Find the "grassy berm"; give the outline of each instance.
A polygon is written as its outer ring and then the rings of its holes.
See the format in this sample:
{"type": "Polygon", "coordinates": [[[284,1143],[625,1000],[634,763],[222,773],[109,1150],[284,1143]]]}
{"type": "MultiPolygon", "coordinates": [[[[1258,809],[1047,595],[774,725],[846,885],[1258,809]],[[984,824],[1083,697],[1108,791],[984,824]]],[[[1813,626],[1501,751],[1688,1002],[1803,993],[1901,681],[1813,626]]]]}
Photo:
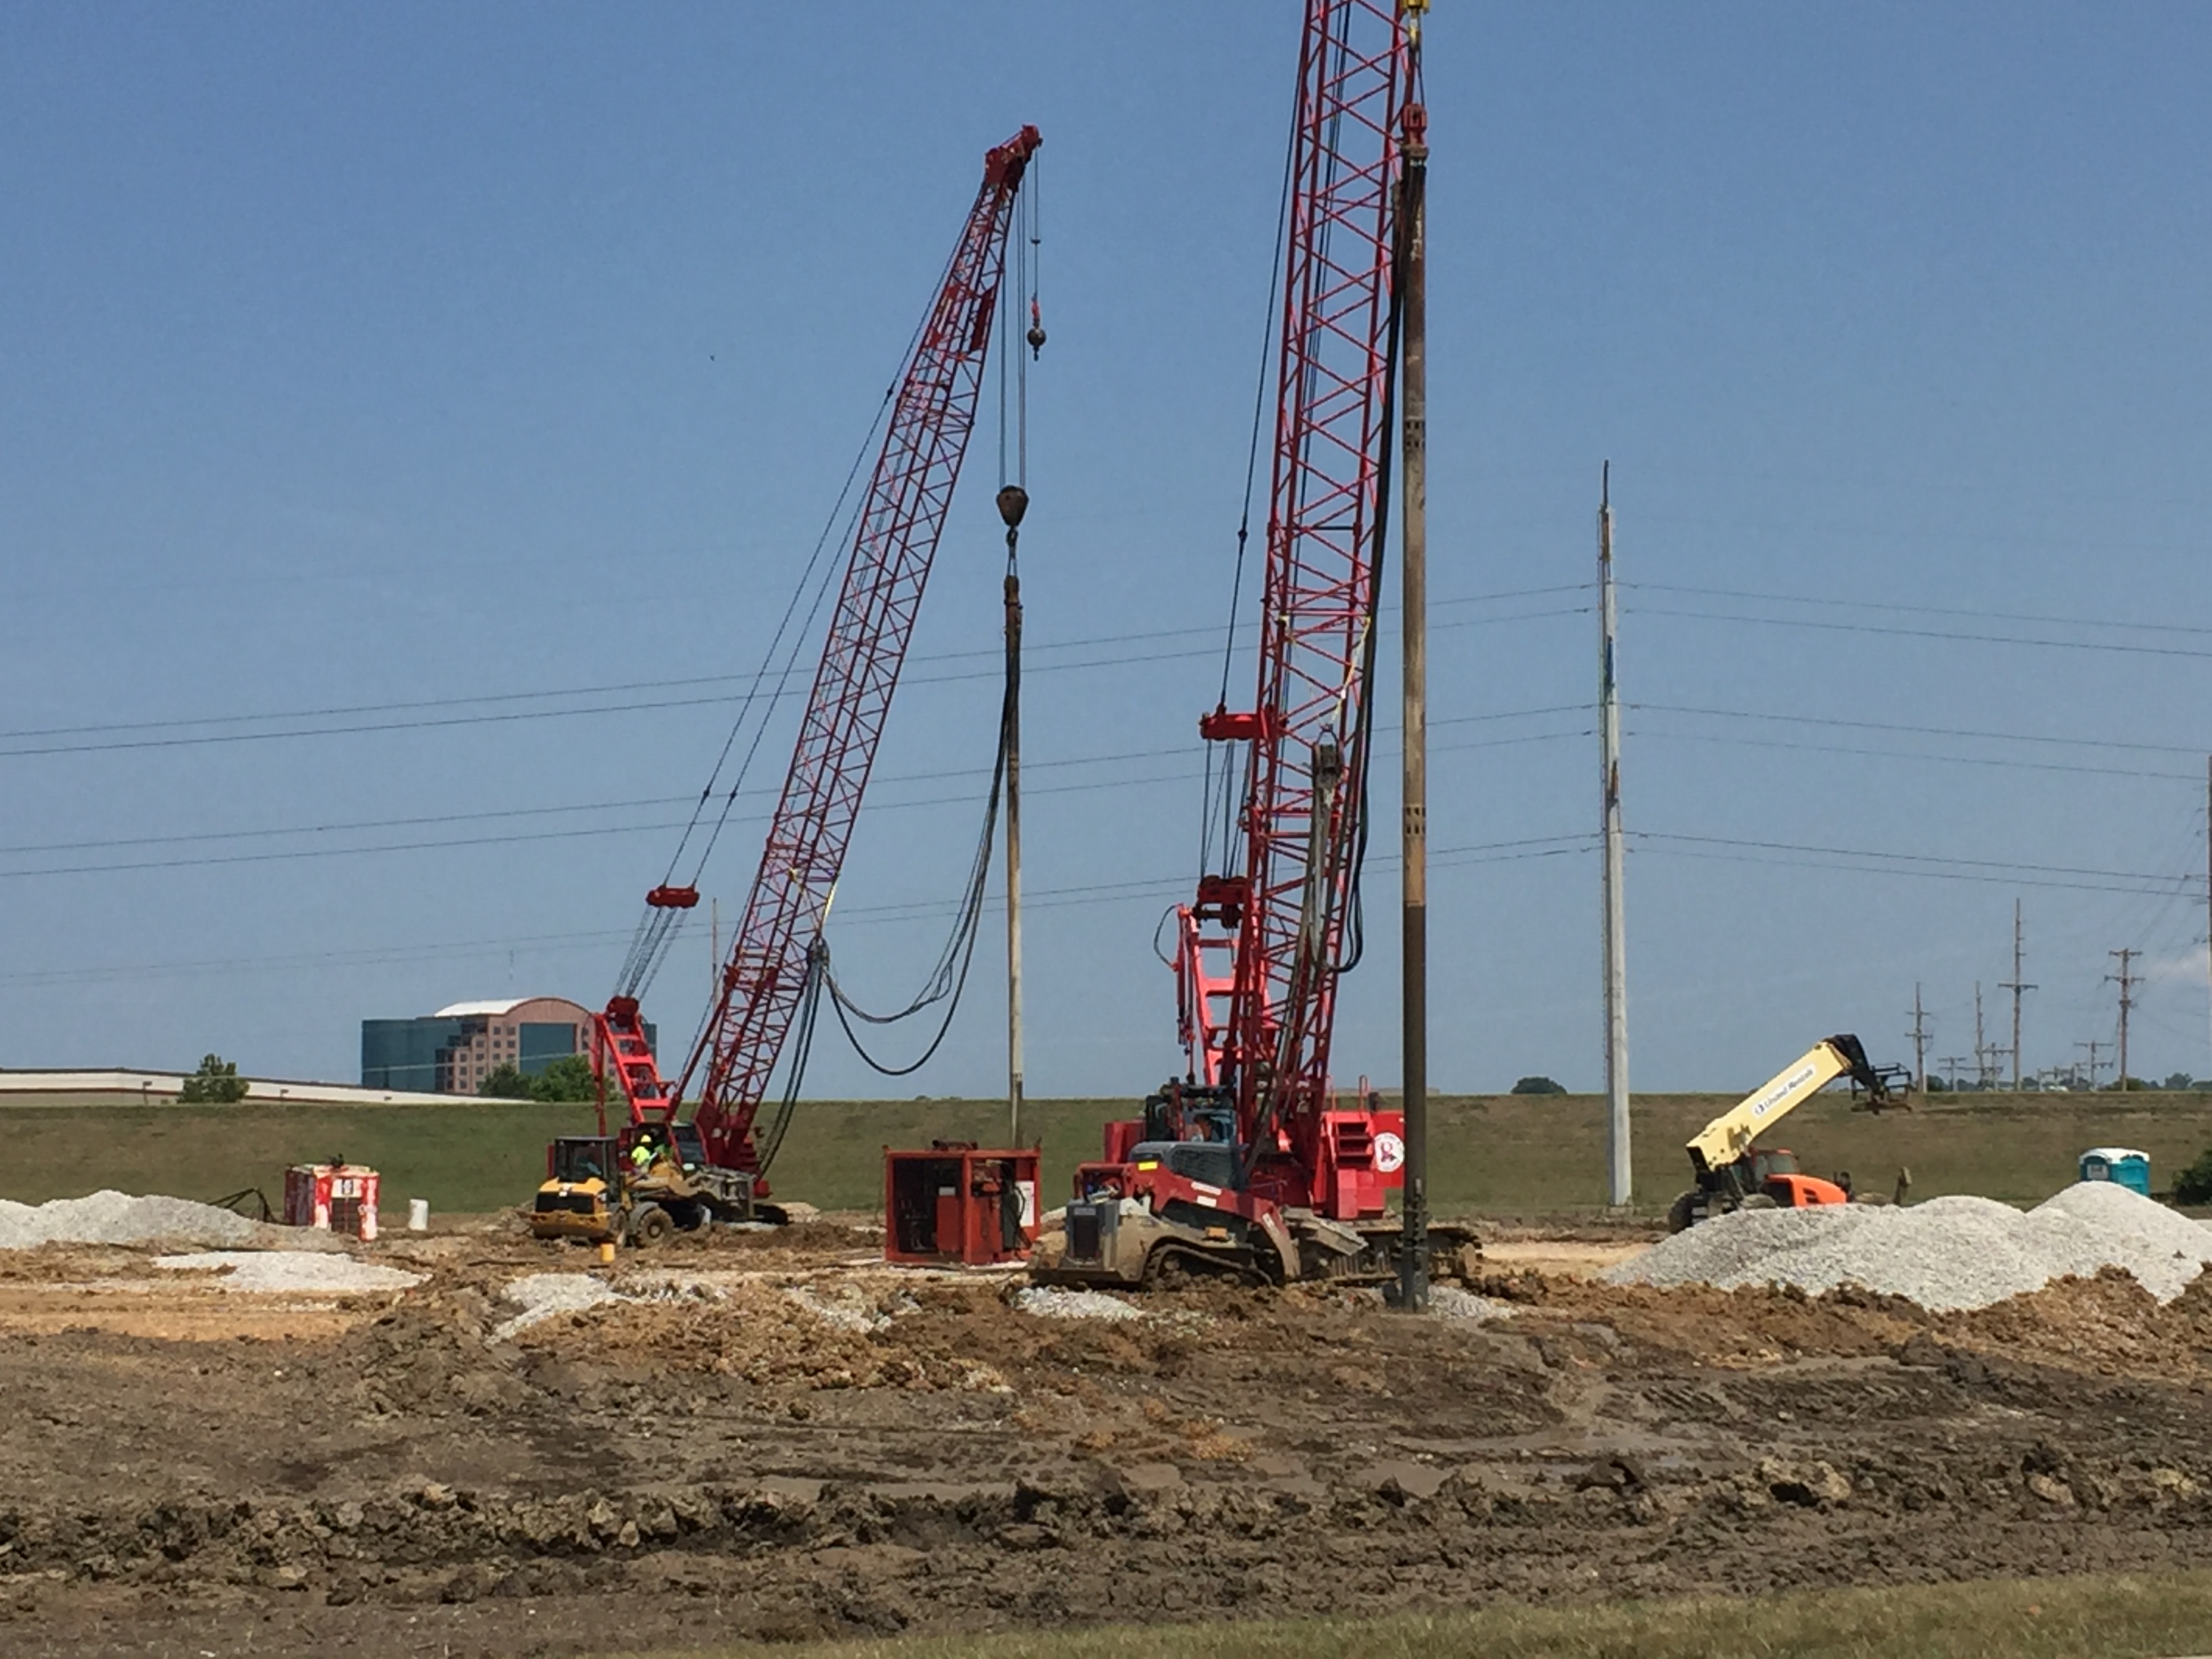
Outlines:
{"type": "MultiPolygon", "coordinates": [[[[420,1196],[441,1212],[484,1212],[520,1201],[541,1177],[547,1138],[592,1128],[590,1109],[487,1101],[441,1107],[319,1108],[255,1104],[225,1107],[20,1107],[3,1114],[9,1154],[0,1164],[0,1196],[32,1202],[107,1188],[209,1198],[256,1186],[275,1198],[285,1164],[340,1154],[384,1171],[388,1208],[420,1196]]],[[[1900,1168],[1911,1170],[1914,1200],[1954,1192],[2035,1202],[2072,1182],[2081,1151],[2113,1143],[2147,1149],[2160,1186],[2212,1144],[2212,1097],[2146,1093],[1945,1097],[1913,1112],[1855,1113],[1839,1094],[1801,1109],[1771,1140],[1791,1146],[1813,1173],[1850,1172],[1862,1192],[1890,1193],[1900,1168]]],[[[1433,1111],[1434,1191],[1443,1211],[1558,1218],[1595,1211],[1602,1201],[1604,1103],[1592,1097],[1448,1097],[1433,1111]]],[[[926,1145],[934,1138],[996,1141],[1005,1120],[996,1102],[809,1102],[799,1109],[773,1173],[777,1193],[832,1209],[872,1211],[881,1204],[881,1148],[926,1145]]],[[[1636,1103],[1636,1179],[1640,1209],[1657,1214],[1687,1182],[1684,1141],[1733,1097],[1700,1094],[1644,1097],[1636,1103]]],[[[1130,1102],[1030,1102],[1030,1132],[1042,1138],[1048,1196],[1065,1194],[1075,1164],[1097,1155],[1103,1121],[1135,1110],[1130,1102]]]]}
{"type": "MultiPolygon", "coordinates": [[[[1779,1659],[2142,1659],[2212,1650],[2212,1573],[2195,1572],[1888,1587],[1737,1597],[1683,1598],[1566,1608],[1501,1607],[1381,1618],[1152,1626],[805,1644],[779,1649],[793,1659],[1152,1659],[1169,1650],[1188,1659],[1704,1659],[1725,1653],[1779,1659]]],[[[766,1652],[759,1644],[722,1650],[717,1659],[766,1652]]]]}

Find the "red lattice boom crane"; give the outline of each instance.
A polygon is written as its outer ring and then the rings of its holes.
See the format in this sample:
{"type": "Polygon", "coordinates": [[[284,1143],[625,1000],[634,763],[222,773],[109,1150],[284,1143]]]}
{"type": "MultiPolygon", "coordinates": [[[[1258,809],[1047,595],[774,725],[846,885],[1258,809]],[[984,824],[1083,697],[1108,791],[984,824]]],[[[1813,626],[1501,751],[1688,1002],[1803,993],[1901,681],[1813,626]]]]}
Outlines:
{"type": "MultiPolygon", "coordinates": [[[[846,854],[975,421],[1006,264],[1006,245],[1018,193],[1041,137],[1029,125],[986,155],[982,183],[898,386],[880,451],[859,508],[853,546],[757,872],[699,1037],[673,1081],[661,1072],[646,1036],[635,991],[641,974],[595,1018],[594,1057],[605,1104],[619,1097],[632,1131],[650,1130],[680,1146],[708,1209],[744,1207],[768,1191],[754,1123],[808,987],[811,959],[846,854]],[[680,1115],[693,1082],[699,1086],[687,1123],[680,1115]]],[[[684,910],[697,904],[696,885],[662,884],[647,895],[651,911],[684,910]]]]}
{"type": "Polygon", "coordinates": [[[1400,192],[1405,145],[1424,142],[1425,113],[1418,100],[1418,0],[1307,0],[1291,164],[1255,698],[1249,710],[1218,707],[1199,721],[1206,742],[1244,745],[1240,811],[1225,872],[1202,874],[1194,903],[1177,908],[1175,963],[1187,1073],[1148,1100],[1142,1121],[1109,1125],[1105,1161],[1079,1170],[1063,1255],[1040,1272],[1060,1279],[1133,1283],[1181,1267],[1269,1279],[1384,1270],[1399,1229],[1382,1218],[1403,1158],[1399,1119],[1366,1096],[1339,1106],[1329,1073],[1337,981],[1345,962],[1363,848],[1373,636],[1389,459],[1400,192]]]}

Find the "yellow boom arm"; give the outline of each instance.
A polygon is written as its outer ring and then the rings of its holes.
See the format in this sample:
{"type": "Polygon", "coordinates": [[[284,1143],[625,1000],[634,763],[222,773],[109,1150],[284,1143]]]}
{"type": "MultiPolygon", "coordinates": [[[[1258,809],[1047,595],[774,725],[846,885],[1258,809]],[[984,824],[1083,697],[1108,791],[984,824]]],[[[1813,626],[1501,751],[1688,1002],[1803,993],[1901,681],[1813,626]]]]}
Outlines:
{"type": "Polygon", "coordinates": [[[1844,1033],[1823,1040],[1727,1112],[1711,1121],[1686,1144],[1694,1166],[1701,1173],[1732,1164],[1746,1156],[1757,1135],[1783,1118],[1838,1077],[1850,1076],[1880,1099],[1887,1094],[1883,1081],[1869,1063],[1857,1037],[1844,1033]]]}

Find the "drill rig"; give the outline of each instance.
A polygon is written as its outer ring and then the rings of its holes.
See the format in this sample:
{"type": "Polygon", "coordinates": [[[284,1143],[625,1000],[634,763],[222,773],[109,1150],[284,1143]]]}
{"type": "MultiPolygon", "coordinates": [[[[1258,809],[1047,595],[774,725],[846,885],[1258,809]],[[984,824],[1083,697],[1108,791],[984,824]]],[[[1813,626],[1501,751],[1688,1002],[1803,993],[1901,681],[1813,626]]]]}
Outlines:
{"type": "MultiPolygon", "coordinates": [[[[640,1214],[654,1208],[678,1228],[756,1217],[778,1220],[765,1175],[788,1112],[757,1138],[758,1113],[796,1020],[805,1040],[827,966],[820,932],[840,873],[973,427],[997,312],[1018,194],[1042,139],[1033,125],[987,152],[982,180],[932,305],[908,352],[868,484],[857,506],[851,550],[764,849],[709,1009],[679,1073],[662,1073],[641,1012],[640,998],[684,913],[698,904],[697,877],[653,886],[617,994],[594,1019],[592,1054],[604,1137],[611,1106],[627,1121],[614,1137],[640,1214]]],[[[551,1164],[538,1209],[592,1200],[551,1164]]],[[[1028,499],[1012,485],[997,500],[1011,536],[1028,499]]],[[[1031,349],[1044,342],[1032,305],[1031,349]]]]}
{"type": "Polygon", "coordinates": [[[1401,1229],[1386,1216],[1386,1194],[1402,1183],[1402,1119],[1366,1091],[1338,1103],[1328,1072],[1338,977],[1357,962],[1376,623],[1387,511],[1406,200],[1425,154],[1425,115],[1419,99],[1419,24],[1426,0],[1308,0],[1290,161],[1255,701],[1245,710],[1221,702],[1198,721],[1237,805],[1218,868],[1201,872],[1194,901],[1172,913],[1183,1073],[1146,1101],[1142,1119],[1108,1125],[1103,1160],[1080,1167],[1059,1255],[1037,1261],[1038,1276],[1058,1282],[1139,1285],[1182,1272],[1225,1273],[1255,1281],[1392,1274],[1401,1229]]]}

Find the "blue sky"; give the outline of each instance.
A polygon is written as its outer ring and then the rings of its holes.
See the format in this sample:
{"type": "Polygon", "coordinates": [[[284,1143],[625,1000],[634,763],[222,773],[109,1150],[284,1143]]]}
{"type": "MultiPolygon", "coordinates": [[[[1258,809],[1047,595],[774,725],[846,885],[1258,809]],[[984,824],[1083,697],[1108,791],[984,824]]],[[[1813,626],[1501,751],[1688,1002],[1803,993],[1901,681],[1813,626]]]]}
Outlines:
{"type": "MultiPolygon", "coordinates": [[[[600,998],[731,716],[729,679],[755,665],[975,190],[981,150],[1028,120],[1041,126],[1047,351],[1031,381],[1028,874],[1031,1091],[1138,1094],[1176,1064],[1169,986],[1149,947],[1155,917],[1194,872],[1198,710],[1213,701],[1296,44],[1294,7],[14,8],[0,23],[0,1064],[185,1064],[216,1048],[259,1074],[350,1076],[360,1020],[513,992],[600,998]]],[[[1975,981],[1997,1011],[2016,896],[2027,918],[2027,1069],[2069,1061],[2112,1035],[2112,949],[2146,951],[2134,1070],[2212,1072],[2203,947],[2207,571],[2209,21],[2185,8],[1440,6],[1431,21],[1436,1080],[1494,1089],[1529,1071],[1599,1082],[1592,536],[1599,463],[1611,459],[1620,525],[1634,1078],[1649,1089],[1745,1085],[1832,1029],[1895,1058],[1918,981],[1941,1055],[1971,1054],[1975,981]]],[[[865,1001],[901,1001],[933,956],[976,823],[995,696],[998,562],[990,430],[979,431],[832,928],[842,978],[865,1001]]],[[[1370,962],[1344,994],[1340,1073],[1395,1075],[1394,881],[1383,872],[1370,962]]],[[[988,1093],[1001,1084],[996,934],[988,933],[970,1002],[940,1058],[896,1092],[988,1093]]],[[[690,1029],[708,976],[702,928],[654,988],[663,1028],[690,1029]]],[[[733,912],[757,856],[757,822],[732,833],[706,884],[733,912]]],[[[821,1091],[873,1091],[867,1073],[825,1040],[813,1075],[821,1091]]]]}

